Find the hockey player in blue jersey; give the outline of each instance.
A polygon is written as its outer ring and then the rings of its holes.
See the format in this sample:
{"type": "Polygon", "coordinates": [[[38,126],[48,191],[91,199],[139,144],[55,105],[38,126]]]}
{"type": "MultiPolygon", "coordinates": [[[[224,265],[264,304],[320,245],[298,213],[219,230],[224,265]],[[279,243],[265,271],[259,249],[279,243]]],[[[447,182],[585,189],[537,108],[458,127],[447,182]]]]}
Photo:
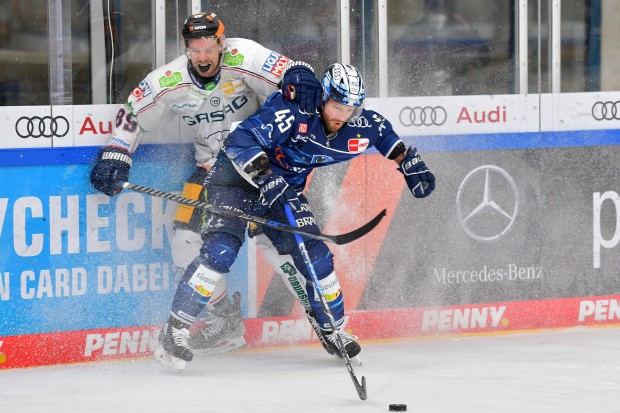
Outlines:
{"type": "MultiPolygon", "coordinates": [[[[385,157],[396,162],[414,196],[419,199],[430,195],[435,187],[435,179],[415,149],[407,149],[388,121],[376,112],[364,109],[365,88],[359,71],[352,66],[336,63],[329,67],[322,78],[323,97],[320,114],[306,113],[296,104],[284,98],[281,92],[274,93],[256,113],[241,123],[229,136],[206,181],[207,202],[251,214],[265,216],[274,221],[287,222],[284,206],[289,204],[298,226],[311,231],[320,232],[303,192],[308,175],[315,168],[347,161],[374,147],[385,157]]],[[[194,260],[181,279],[173,301],[171,315],[163,330],[159,357],[173,366],[181,367],[193,357],[185,339],[190,321],[208,302],[215,283],[230,269],[245,238],[245,221],[212,215],[204,229],[201,255],[194,260]]],[[[320,339],[328,352],[338,355],[336,333],[340,336],[350,359],[357,356],[361,350],[356,337],[344,331],[344,298],[334,267],[332,254],[324,242],[305,238],[305,244],[317,277],[335,321],[337,331],[333,331],[319,299],[311,300],[311,306],[320,329],[320,339]]],[[[307,280],[306,286],[308,297],[315,297],[315,290],[303,257],[292,234],[265,227],[263,231],[269,237],[280,254],[291,254],[297,267],[307,280]]]]}

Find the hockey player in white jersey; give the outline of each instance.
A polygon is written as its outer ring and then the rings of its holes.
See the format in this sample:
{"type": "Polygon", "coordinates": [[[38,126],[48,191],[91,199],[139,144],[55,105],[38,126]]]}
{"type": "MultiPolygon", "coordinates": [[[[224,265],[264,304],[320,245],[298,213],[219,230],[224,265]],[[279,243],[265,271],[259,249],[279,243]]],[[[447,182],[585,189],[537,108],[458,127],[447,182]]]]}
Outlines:
{"type": "MultiPolygon", "coordinates": [[[[200,13],[187,18],[181,31],[186,50],[184,55],[148,74],[131,93],[126,104],[119,110],[110,142],[99,153],[97,161],[91,173],[91,181],[96,189],[110,196],[121,192],[117,182],[128,180],[133,154],[137,149],[144,131],[153,131],[180,117],[195,131],[195,153],[196,169],[183,188],[183,196],[194,199],[203,198],[203,182],[234,122],[243,120],[256,111],[260,106],[281,84],[284,95],[297,102],[309,113],[314,113],[321,102],[321,87],[309,65],[293,61],[281,54],[268,49],[251,40],[238,38],[226,39],[223,24],[216,14],[200,13]]],[[[217,352],[230,350],[245,345],[244,332],[238,296],[231,304],[222,277],[209,304],[210,320],[205,328],[189,339],[193,349],[217,352]]],[[[202,212],[191,207],[179,206],[175,215],[175,234],[171,243],[173,262],[182,272],[199,253],[202,242],[201,236],[202,212]]],[[[288,260],[285,256],[266,253],[276,261],[288,260]]],[[[291,291],[287,275],[274,265],[291,291]]],[[[270,249],[271,243],[259,242],[270,249]]]]}

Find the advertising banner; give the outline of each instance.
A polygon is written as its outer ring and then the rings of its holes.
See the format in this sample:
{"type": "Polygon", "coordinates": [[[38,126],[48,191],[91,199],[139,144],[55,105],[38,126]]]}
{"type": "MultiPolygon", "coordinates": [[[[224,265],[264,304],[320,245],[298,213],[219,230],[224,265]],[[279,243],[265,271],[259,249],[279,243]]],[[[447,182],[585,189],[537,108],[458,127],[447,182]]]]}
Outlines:
{"type": "MultiPolygon", "coordinates": [[[[176,285],[175,268],[171,261],[169,243],[173,233],[173,219],[176,203],[126,190],[111,198],[98,192],[91,186],[89,178],[95,151],[88,149],[67,149],[61,153],[48,150],[48,158],[40,158],[38,162],[50,165],[20,166],[20,159],[14,159],[15,167],[9,164],[0,168],[0,181],[4,183],[0,199],[0,340],[4,345],[0,352],[7,349],[7,337],[38,336],[35,342],[46,343],[42,338],[46,333],[62,351],[72,351],[70,341],[62,345],[74,332],[124,327],[161,325],[167,318],[176,285]],[[72,159],[83,158],[83,163],[68,165],[52,165],[57,161],[49,158],[63,154],[72,159]]],[[[130,175],[138,183],[171,192],[179,191],[185,178],[192,173],[191,152],[184,146],[147,146],[139,148],[130,175]]],[[[229,287],[247,296],[248,274],[247,249],[243,248],[228,278],[229,287]]],[[[38,346],[21,349],[33,356],[33,363],[44,362],[35,350],[38,346]]],[[[71,357],[57,355],[51,359],[71,361],[71,357]]],[[[17,341],[20,348],[28,339],[17,341]]]]}
{"type": "MultiPolygon", "coordinates": [[[[367,155],[337,168],[316,171],[309,186],[308,197],[321,227],[328,233],[346,231],[387,207],[387,216],[375,230],[362,239],[343,246],[329,246],[335,254],[336,271],[341,282],[347,310],[371,310],[476,303],[537,300],[551,298],[607,295],[620,293],[620,278],[616,275],[620,264],[620,221],[619,146],[511,150],[440,152],[422,152],[422,156],[437,178],[437,188],[431,197],[416,200],[407,189],[401,174],[380,155],[367,155]]],[[[298,307],[293,299],[289,300],[279,277],[274,277],[270,267],[258,257],[258,295],[265,294],[258,316],[280,316],[295,313],[298,307]]]]}
{"type": "MultiPolygon", "coordinates": [[[[431,102],[436,116],[441,105],[446,112],[445,124],[414,125],[421,113],[407,98],[383,100],[382,110],[408,145],[415,146],[437,178],[437,188],[430,198],[414,199],[395,163],[371,150],[348,163],[319,169],[311,175],[306,193],[320,228],[327,234],[345,233],[363,224],[385,208],[388,214],[370,234],[345,246],[330,245],[346,305],[347,327],[362,339],[543,328],[620,322],[620,264],[620,134],[609,97],[580,93],[583,102],[571,109],[573,127],[580,115],[591,130],[566,130],[564,116],[552,116],[546,131],[528,131],[535,126],[529,113],[534,103],[521,96],[450,98],[431,102]]],[[[30,114],[3,108],[2,124],[11,131],[7,146],[0,151],[0,304],[0,368],[148,356],[155,346],[160,325],[166,320],[177,282],[169,251],[175,203],[128,191],[111,198],[94,191],[88,179],[98,146],[106,142],[116,109],[105,104],[101,109],[87,106],[36,108],[30,114]],[[61,129],[62,116],[68,121],[68,130],[61,129]]],[[[313,341],[314,337],[298,303],[260,251],[248,241],[227,278],[228,291],[241,291],[249,347],[271,346],[313,341]]],[[[191,145],[183,144],[179,124],[170,124],[171,133],[157,132],[152,142],[175,144],[140,145],[130,175],[131,182],[177,193],[193,169],[191,145]]],[[[565,105],[542,97],[541,105],[565,105]]]]}

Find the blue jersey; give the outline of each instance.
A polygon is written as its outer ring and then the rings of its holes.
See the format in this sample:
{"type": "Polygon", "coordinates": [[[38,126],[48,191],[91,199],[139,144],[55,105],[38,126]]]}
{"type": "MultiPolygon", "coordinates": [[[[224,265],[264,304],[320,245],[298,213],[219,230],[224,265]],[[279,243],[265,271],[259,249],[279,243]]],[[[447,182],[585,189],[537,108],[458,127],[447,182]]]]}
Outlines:
{"type": "Polygon", "coordinates": [[[256,113],[241,123],[229,136],[224,150],[227,155],[242,171],[263,152],[268,156],[273,172],[282,176],[298,193],[303,190],[307,177],[314,168],[330,165],[350,160],[363,153],[369,148],[374,147],[387,158],[401,141],[387,120],[374,111],[366,110],[354,121],[347,123],[335,134],[327,134],[324,129],[321,116],[316,114],[312,116],[298,110],[298,105],[284,98],[280,92],[275,92],[256,113]]]}

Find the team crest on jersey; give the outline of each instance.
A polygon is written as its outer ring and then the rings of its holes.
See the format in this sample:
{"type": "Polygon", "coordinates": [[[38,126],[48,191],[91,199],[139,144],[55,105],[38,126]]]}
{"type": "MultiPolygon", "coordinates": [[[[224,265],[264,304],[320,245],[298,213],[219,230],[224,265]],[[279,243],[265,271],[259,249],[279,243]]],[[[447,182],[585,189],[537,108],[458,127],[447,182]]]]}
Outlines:
{"type": "Polygon", "coordinates": [[[307,133],[308,129],[308,125],[304,123],[300,123],[298,128],[298,132],[301,133],[307,133]]]}
{"type": "Polygon", "coordinates": [[[369,139],[363,138],[359,138],[359,137],[355,139],[349,139],[348,144],[348,148],[349,152],[354,153],[359,153],[365,151],[368,147],[369,143],[369,139]]]}

